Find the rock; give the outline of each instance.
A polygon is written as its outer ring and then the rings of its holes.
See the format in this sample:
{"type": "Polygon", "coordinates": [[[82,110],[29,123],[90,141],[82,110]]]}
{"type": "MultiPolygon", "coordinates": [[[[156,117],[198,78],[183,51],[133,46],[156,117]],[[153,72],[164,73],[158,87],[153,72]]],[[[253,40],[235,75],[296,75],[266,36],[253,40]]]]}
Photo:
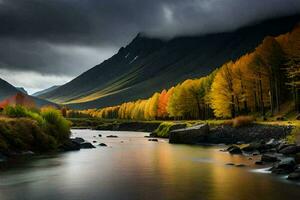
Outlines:
{"type": "Polygon", "coordinates": [[[95,146],[88,142],[83,142],[85,143],[81,143],[80,146],[82,149],[86,149],[97,148],[95,146]]]}
{"type": "Polygon", "coordinates": [[[248,145],[242,148],[242,151],[246,152],[250,153],[248,152],[260,151],[258,152],[263,152],[266,148],[266,146],[264,142],[255,142],[251,143],[248,145]]]}
{"type": "Polygon", "coordinates": [[[118,138],[118,136],[114,135],[109,135],[105,137],[109,138],[118,138]]]}
{"type": "Polygon", "coordinates": [[[284,148],[290,146],[295,146],[293,145],[287,144],[283,142],[284,143],[282,143],[278,145],[277,150],[278,152],[284,148]]]}
{"type": "Polygon", "coordinates": [[[255,164],[258,165],[262,165],[265,164],[261,161],[256,161],[255,164]]]}
{"type": "Polygon", "coordinates": [[[293,173],[289,174],[287,179],[292,180],[300,180],[300,172],[291,172],[293,173]]]}
{"type": "Polygon", "coordinates": [[[261,158],[261,161],[264,162],[277,162],[278,160],[278,159],[275,155],[267,154],[263,154],[261,158]]]}
{"type": "Polygon", "coordinates": [[[279,153],[285,154],[286,155],[291,154],[295,154],[300,153],[300,145],[292,145],[285,147],[280,150],[279,153]]]}
{"type": "Polygon", "coordinates": [[[236,165],[233,163],[226,163],[226,165],[232,166],[236,165]]]}
{"type": "Polygon", "coordinates": [[[235,144],[240,145],[245,144],[245,142],[243,141],[239,141],[235,144]]]}
{"type": "Polygon", "coordinates": [[[97,143],[97,141],[93,141],[93,143],[97,143]]]}
{"type": "Polygon", "coordinates": [[[275,164],[271,169],[272,173],[280,174],[284,174],[289,173],[294,171],[296,164],[295,159],[293,158],[287,157],[289,158],[285,158],[281,159],[281,161],[275,164]]]}
{"type": "Polygon", "coordinates": [[[100,135],[99,133],[98,137],[102,137],[101,133],[100,135]]]}
{"type": "Polygon", "coordinates": [[[62,144],[59,148],[61,151],[71,151],[80,150],[80,148],[81,148],[79,143],[75,141],[73,140],[75,139],[71,139],[69,140],[68,140],[62,144]]]}
{"type": "Polygon", "coordinates": [[[238,164],[234,166],[238,167],[246,167],[246,165],[244,164],[238,164]]]}
{"type": "Polygon", "coordinates": [[[227,149],[230,154],[242,154],[242,150],[237,146],[233,145],[235,146],[232,146],[227,149]]]}
{"type": "Polygon", "coordinates": [[[248,160],[253,160],[253,158],[249,157],[248,160]]]}
{"type": "Polygon", "coordinates": [[[100,143],[98,146],[106,147],[107,145],[104,143],[100,143]]]}
{"type": "Polygon", "coordinates": [[[278,146],[279,144],[280,146],[280,142],[279,141],[274,139],[273,137],[272,139],[271,139],[267,142],[266,143],[266,147],[269,148],[274,148],[278,146]]]}
{"type": "Polygon", "coordinates": [[[78,143],[79,144],[84,142],[86,141],[82,138],[78,137],[74,138],[71,138],[72,141],[78,143]]]}
{"type": "Polygon", "coordinates": [[[148,139],[148,141],[158,142],[158,139],[148,139]]]}
{"type": "Polygon", "coordinates": [[[190,144],[203,143],[205,142],[207,137],[209,134],[209,128],[208,124],[202,124],[200,125],[194,126],[192,127],[175,130],[171,131],[169,135],[169,143],[180,144],[178,143],[185,144],[190,144]]]}

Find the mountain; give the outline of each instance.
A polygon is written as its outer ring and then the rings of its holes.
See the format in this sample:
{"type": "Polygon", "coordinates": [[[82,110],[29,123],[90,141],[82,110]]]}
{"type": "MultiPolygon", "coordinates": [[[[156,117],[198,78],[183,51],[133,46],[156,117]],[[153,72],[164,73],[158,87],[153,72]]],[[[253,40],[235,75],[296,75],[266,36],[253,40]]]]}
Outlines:
{"type": "Polygon", "coordinates": [[[48,93],[58,88],[59,87],[61,87],[59,85],[55,85],[51,87],[37,92],[31,95],[34,96],[38,96],[42,95],[46,93],[48,93]]]}
{"type": "Polygon", "coordinates": [[[57,106],[57,104],[50,102],[46,100],[35,97],[33,97],[23,92],[25,91],[20,91],[20,88],[17,88],[5,81],[6,80],[0,79],[0,102],[4,101],[11,98],[17,94],[21,92],[22,93],[27,97],[25,98],[31,99],[33,100],[36,106],[40,107],[48,105],[57,106]]]}
{"type": "Polygon", "coordinates": [[[14,95],[19,92],[19,90],[4,80],[2,79],[0,79],[0,101],[2,101],[2,100],[11,96],[14,95]]]}
{"type": "Polygon", "coordinates": [[[29,94],[28,93],[23,87],[16,87],[19,91],[25,94],[29,94]]]}
{"type": "Polygon", "coordinates": [[[100,64],[87,71],[66,84],[56,89],[38,96],[54,102],[67,104],[71,107],[80,109],[105,107],[120,104],[120,103],[148,97],[155,92],[172,86],[186,79],[199,77],[207,74],[227,61],[237,59],[242,55],[253,50],[268,35],[275,36],[290,31],[300,20],[300,15],[285,17],[265,21],[230,32],[219,33],[196,36],[183,37],[179,37],[169,40],[165,40],[148,37],[142,34],[138,34],[128,46],[120,48],[117,54],[100,64]]]}

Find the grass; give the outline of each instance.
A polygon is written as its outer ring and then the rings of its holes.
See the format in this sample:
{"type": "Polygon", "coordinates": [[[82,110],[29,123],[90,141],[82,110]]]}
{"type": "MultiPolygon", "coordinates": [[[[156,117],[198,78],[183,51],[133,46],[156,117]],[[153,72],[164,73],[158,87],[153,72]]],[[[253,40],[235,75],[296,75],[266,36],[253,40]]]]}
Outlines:
{"type": "Polygon", "coordinates": [[[165,138],[169,137],[169,134],[172,130],[177,129],[188,127],[193,125],[189,124],[191,123],[185,122],[180,122],[178,123],[170,121],[171,122],[162,122],[157,129],[153,132],[157,137],[161,137],[165,138]]]}
{"type": "Polygon", "coordinates": [[[61,115],[60,111],[53,108],[44,108],[40,110],[33,110],[18,106],[13,107],[9,106],[2,111],[0,119],[0,151],[5,153],[13,151],[44,151],[54,150],[66,140],[70,137],[70,128],[71,124],[61,115]]]}

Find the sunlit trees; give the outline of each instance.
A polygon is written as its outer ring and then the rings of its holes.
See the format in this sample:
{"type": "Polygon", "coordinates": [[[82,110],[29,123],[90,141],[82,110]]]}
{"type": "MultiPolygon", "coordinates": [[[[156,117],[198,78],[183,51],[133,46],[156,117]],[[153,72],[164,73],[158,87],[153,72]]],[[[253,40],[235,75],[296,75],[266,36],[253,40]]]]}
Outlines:
{"type": "Polygon", "coordinates": [[[196,79],[189,79],[169,89],[164,89],[159,93],[154,93],[150,98],[131,102],[126,102],[121,105],[89,111],[93,116],[104,118],[114,118],[143,120],[166,119],[206,119],[214,117],[225,118],[252,113],[260,113],[263,117],[272,115],[280,110],[280,106],[289,96],[286,85],[289,85],[292,90],[293,98],[295,102],[295,110],[300,111],[300,25],[290,33],[282,35],[278,37],[266,37],[263,41],[254,51],[244,55],[235,61],[229,61],[207,76],[196,79]],[[283,71],[284,67],[287,70],[283,71]]]}
{"type": "Polygon", "coordinates": [[[214,110],[214,114],[218,117],[235,117],[235,98],[233,84],[233,74],[232,70],[233,62],[231,61],[222,66],[216,75],[214,81],[212,85],[211,94],[211,106],[214,110]]]}

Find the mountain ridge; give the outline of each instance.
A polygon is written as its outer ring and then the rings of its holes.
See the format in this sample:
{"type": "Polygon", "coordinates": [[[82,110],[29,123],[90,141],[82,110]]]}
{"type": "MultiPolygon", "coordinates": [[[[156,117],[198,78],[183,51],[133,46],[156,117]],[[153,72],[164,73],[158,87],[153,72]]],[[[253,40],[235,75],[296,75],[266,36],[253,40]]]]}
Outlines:
{"type": "Polygon", "coordinates": [[[38,107],[40,107],[50,105],[57,107],[57,104],[51,102],[47,100],[36,97],[34,97],[25,93],[22,89],[21,91],[20,88],[17,88],[12,85],[6,81],[0,78],[0,102],[5,100],[6,99],[10,98],[15,95],[19,93],[23,93],[25,96],[30,98],[33,99],[33,100],[38,107]]]}
{"type": "Polygon", "coordinates": [[[137,99],[149,97],[154,91],[158,91],[176,84],[188,78],[194,78],[206,75],[219,66],[227,61],[236,59],[240,56],[252,50],[268,35],[275,36],[290,31],[295,24],[300,21],[299,15],[296,15],[277,19],[268,20],[264,22],[241,28],[233,32],[217,33],[198,36],[179,37],[168,40],[147,37],[143,34],[139,34],[125,47],[121,47],[118,52],[110,58],[92,68],[66,84],[50,92],[38,96],[58,103],[64,103],[71,107],[80,109],[106,107],[137,99]]]}

